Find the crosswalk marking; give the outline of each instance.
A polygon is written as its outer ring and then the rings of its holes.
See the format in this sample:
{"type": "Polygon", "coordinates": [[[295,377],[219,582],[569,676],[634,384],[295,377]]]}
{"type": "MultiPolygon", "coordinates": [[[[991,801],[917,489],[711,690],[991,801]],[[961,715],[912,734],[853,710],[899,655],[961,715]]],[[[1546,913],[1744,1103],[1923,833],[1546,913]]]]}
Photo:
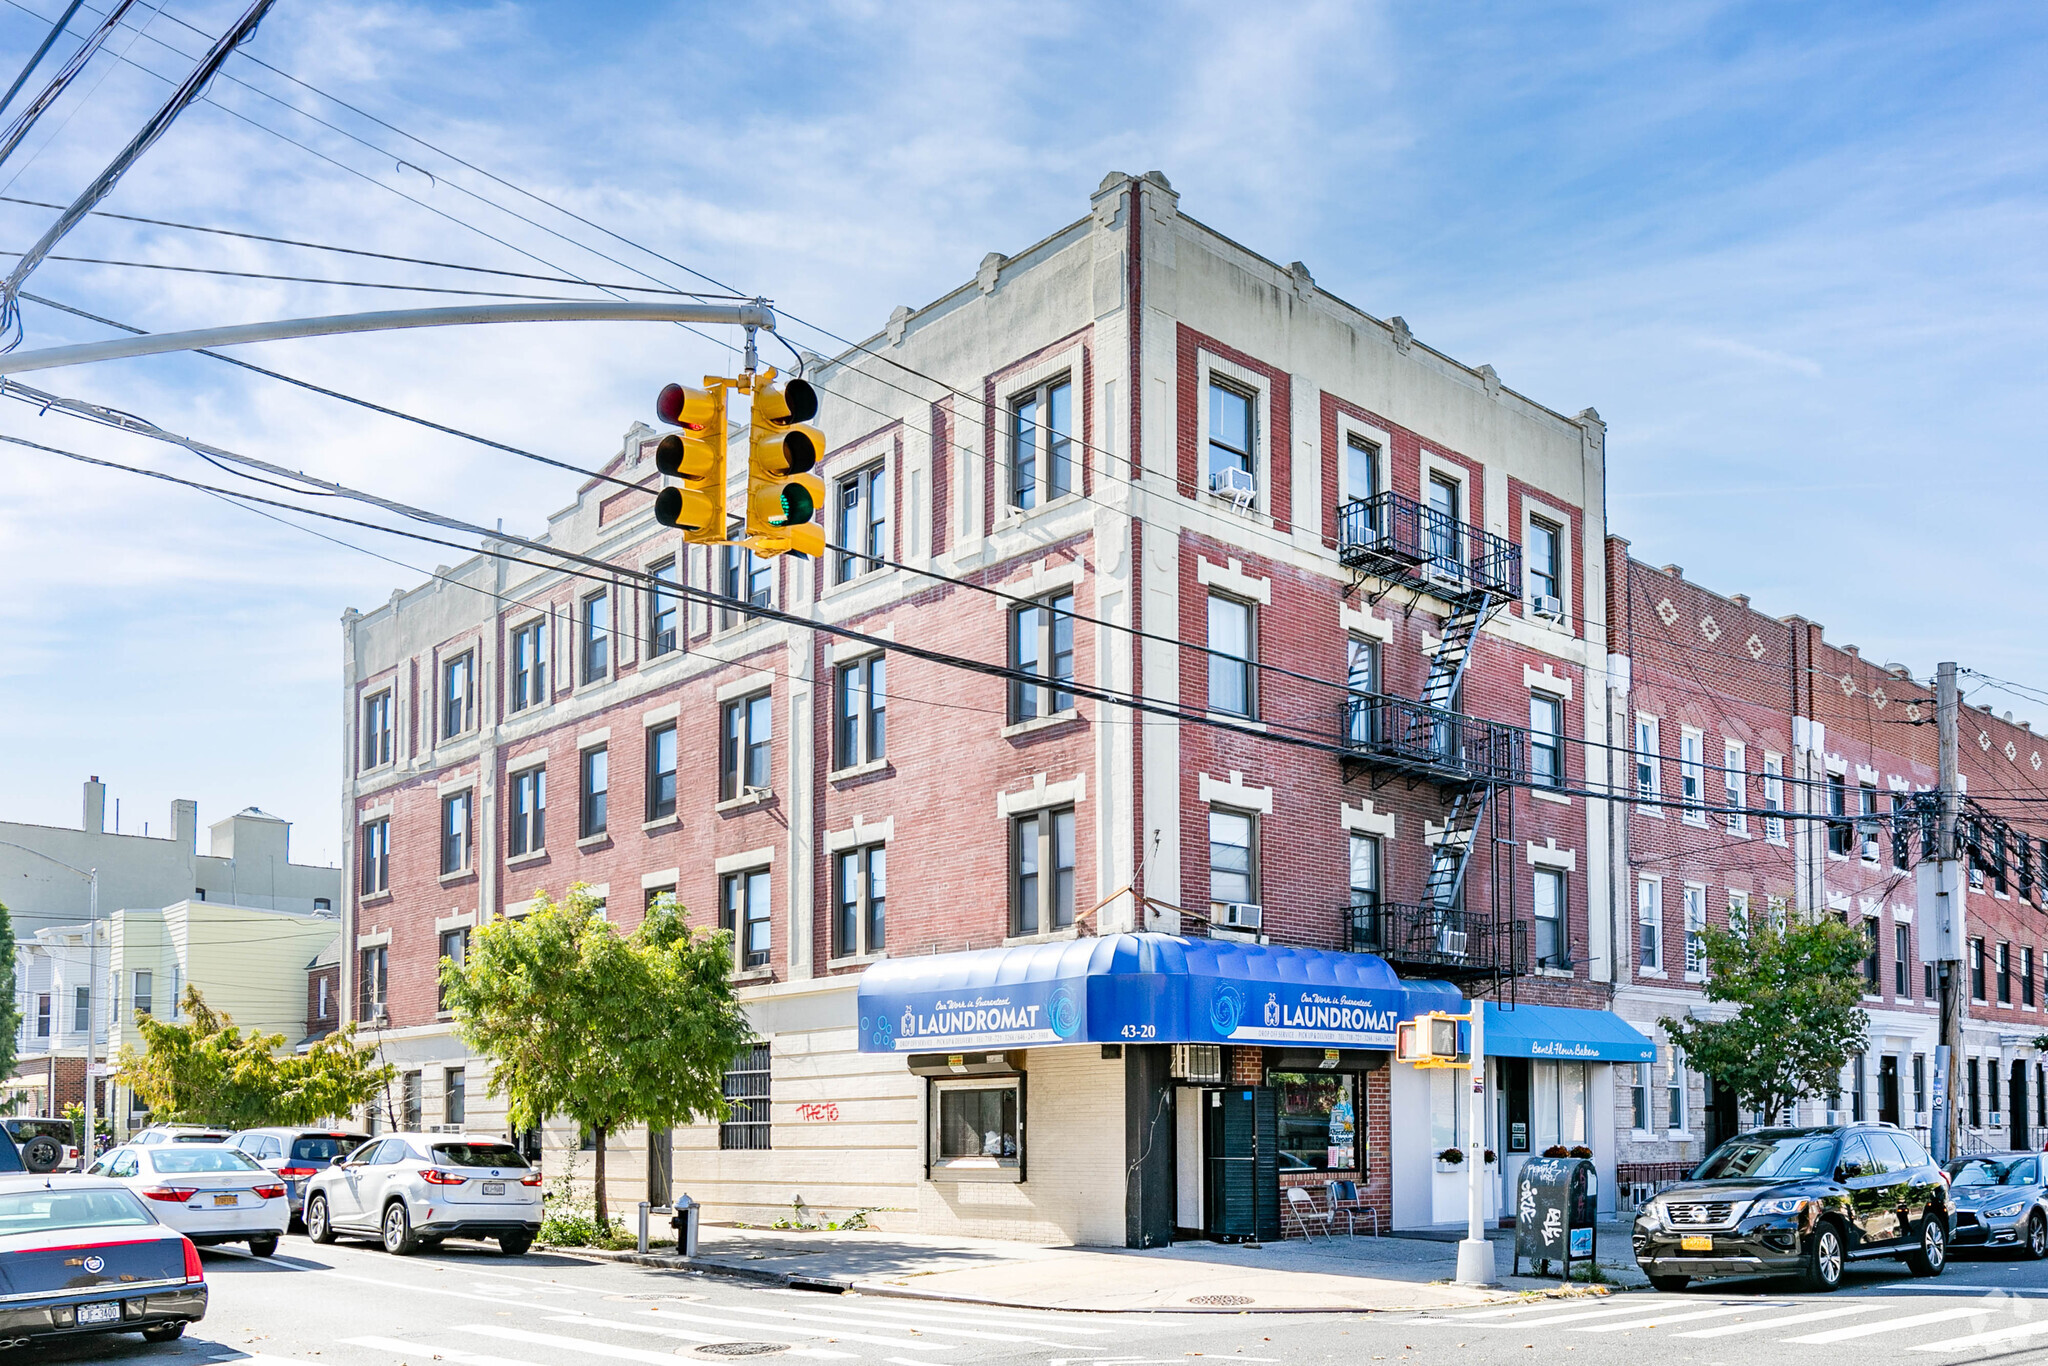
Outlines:
{"type": "Polygon", "coordinates": [[[541,1346],[638,1363],[648,1366],[675,1366],[677,1356],[672,1352],[660,1352],[601,1343],[591,1340],[485,1324],[473,1324],[454,1327],[455,1332],[484,1336],[528,1345],[541,1346]]]}
{"type": "Polygon", "coordinates": [[[1062,1333],[1105,1335],[1113,1333],[1113,1329],[1084,1325],[1050,1315],[1033,1316],[982,1311],[973,1307],[912,1300],[891,1301],[886,1304],[866,1301],[855,1302],[853,1297],[823,1298],[812,1292],[788,1291],[776,1293],[802,1297],[807,1303],[829,1305],[830,1312],[896,1318],[911,1318],[931,1323],[930,1313],[937,1310],[942,1317],[955,1317],[963,1322],[996,1327],[1028,1327],[1062,1333]]]}
{"type": "MultiPolygon", "coordinates": [[[[492,1355],[467,1352],[460,1349],[380,1337],[361,1337],[344,1340],[344,1344],[391,1352],[406,1360],[429,1354],[454,1366],[540,1366],[535,1363],[492,1355]]],[[[243,1366],[251,1359],[243,1358],[219,1366],[243,1366]]],[[[301,1362],[292,1366],[304,1366],[301,1362]]]]}
{"type": "Polygon", "coordinates": [[[1992,1311],[1980,1306],[1944,1310],[1840,1328],[1803,1336],[1783,1339],[1788,1342],[1806,1344],[1825,1344],[1910,1328],[1967,1317],[1983,1315],[1992,1311]]]}
{"type": "Polygon", "coordinates": [[[1686,1332],[1673,1335],[1682,1338],[1709,1338],[1774,1329],[1793,1324],[1869,1313],[1884,1306],[1877,1304],[1866,1304],[1818,1310],[1790,1315],[1779,1315],[1751,1322],[1742,1322],[1686,1332]]]}
{"type": "Polygon", "coordinates": [[[1567,1331],[1591,1333],[1624,1331],[1755,1312],[1767,1306],[1752,1304],[1739,1304],[1671,1314],[1654,1314],[1650,1316],[1588,1326],[1568,1326],[1567,1331]]]}
{"type": "MultiPolygon", "coordinates": [[[[716,1312],[751,1315],[786,1321],[846,1325],[856,1329],[890,1329],[998,1342],[1059,1346],[1071,1345],[1051,1338],[997,1331],[984,1328],[957,1327],[922,1319],[914,1324],[893,1322],[881,1323],[841,1317],[835,1312],[817,1313],[727,1304],[716,1307],[716,1312]]],[[[659,1318],[666,1321],[671,1315],[703,1322],[701,1306],[682,1312],[665,1309],[658,1311],[659,1318]]],[[[839,1336],[854,1336],[843,1332],[839,1336]]]]}
{"type": "Polygon", "coordinates": [[[1682,1300],[1658,1300],[1640,1299],[1622,1308],[1588,1309],[1589,1305],[1607,1305],[1608,1301],[1603,1298],[1591,1300],[1555,1300],[1516,1305],[1508,1308],[1477,1310],[1452,1316],[1459,1322],[1508,1318],[1533,1314],[1584,1314],[1589,1317],[1642,1311],[1646,1304],[1653,1305],[1686,1302],[1682,1300]]]}
{"type": "Polygon", "coordinates": [[[823,1337],[905,1350],[926,1351],[946,1350],[955,1344],[932,1342],[778,1323],[764,1324],[746,1320],[723,1319],[709,1315],[662,1310],[658,1316],[660,1322],[639,1323],[581,1315],[552,1315],[547,1321],[608,1328],[620,1331],[653,1334],[686,1341],[711,1342],[730,1340],[735,1332],[758,1334],[771,1331],[782,1336],[810,1338],[823,1337]],[[667,1325],[676,1320],[723,1329],[723,1335],[711,1337],[667,1325]]]}
{"type": "Polygon", "coordinates": [[[2048,1320],[1982,1332],[1958,1338],[1917,1345],[1909,1350],[1928,1352],[1944,1352],[1966,1350],[2048,1332],[2048,1320]]]}

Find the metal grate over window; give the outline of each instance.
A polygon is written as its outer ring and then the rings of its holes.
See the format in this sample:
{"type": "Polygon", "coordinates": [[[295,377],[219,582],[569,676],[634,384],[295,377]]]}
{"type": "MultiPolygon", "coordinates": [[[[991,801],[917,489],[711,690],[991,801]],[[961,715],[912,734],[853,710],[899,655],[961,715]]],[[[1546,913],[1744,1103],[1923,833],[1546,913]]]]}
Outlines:
{"type": "Polygon", "coordinates": [[[730,1106],[730,1116],[720,1124],[719,1147],[728,1150],[766,1150],[771,1148],[770,1101],[770,1045],[762,1042],[754,1044],[736,1058],[723,1077],[722,1094],[730,1106]]]}

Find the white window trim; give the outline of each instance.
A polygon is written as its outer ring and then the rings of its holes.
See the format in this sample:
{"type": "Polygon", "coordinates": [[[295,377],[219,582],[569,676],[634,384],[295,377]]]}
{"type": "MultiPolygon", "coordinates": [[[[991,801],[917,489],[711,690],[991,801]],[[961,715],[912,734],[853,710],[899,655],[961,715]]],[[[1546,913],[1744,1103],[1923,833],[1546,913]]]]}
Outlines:
{"type": "Polygon", "coordinates": [[[476,924],[477,916],[475,910],[454,912],[449,915],[437,918],[433,924],[437,938],[441,934],[451,930],[472,927],[476,924]]]}
{"type": "Polygon", "coordinates": [[[873,844],[886,844],[893,836],[893,815],[878,821],[870,821],[857,813],[848,829],[826,832],[824,838],[825,850],[829,855],[873,844]]]}
{"type": "Polygon", "coordinates": [[[1227,781],[1219,781],[1204,773],[1198,774],[1198,802],[1207,805],[1220,805],[1269,816],[1273,809],[1273,789],[1269,787],[1251,787],[1244,784],[1241,772],[1231,771],[1227,781]]]}
{"type": "Polygon", "coordinates": [[[467,789],[474,789],[478,784],[478,777],[475,772],[446,779],[437,784],[437,795],[445,797],[467,789]]]}
{"type": "Polygon", "coordinates": [[[1630,758],[1630,790],[1636,798],[1635,807],[1640,814],[1662,819],[1664,815],[1662,785],[1661,717],[1637,711],[1631,733],[1630,758]],[[1646,753],[1652,773],[1652,789],[1646,796],[1643,792],[1634,770],[1645,759],[1645,752],[1641,746],[1641,728],[1647,721],[1656,747],[1646,753]]]}
{"type": "Polygon", "coordinates": [[[358,814],[358,822],[360,826],[392,818],[394,810],[394,803],[388,802],[362,809],[358,814]]]}
{"type": "Polygon", "coordinates": [[[1346,486],[1346,471],[1349,465],[1349,437],[1356,434],[1372,445],[1378,453],[1375,461],[1378,487],[1383,492],[1390,489],[1392,477],[1391,461],[1392,435],[1341,410],[1336,414],[1336,469],[1337,499],[1339,508],[1358,496],[1346,486]]]}
{"type": "MultiPolygon", "coordinates": [[[[1747,747],[1744,742],[1723,737],[1721,788],[1725,800],[1731,790],[1729,780],[1733,775],[1738,781],[1733,790],[1738,798],[1732,805],[1739,808],[1747,808],[1750,773],[1747,767],[1747,747]]],[[[1751,837],[1746,809],[1725,813],[1725,826],[1729,834],[1744,838],[1751,837]]]]}
{"type": "Polygon", "coordinates": [[[661,888],[672,889],[680,885],[680,868],[671,868],[654,872],[644,873],[641,877],[640,884],[643,892],[661,888]]]}
{"type": "Polygon", "coordinates": [[[1340,827],[1350,833],[1373,835],[1388,840],[1395,838],[1397,818],[1394,812],[1377,812],[1372,801],[1363,799],[1356,808],[1340,800],[1340,827]]]}
{"type": "Polygon", "coordinates": [[[1572,591],[1574,557],[1573,530],[1575,519],[1562,508],[1534,499],[1525,490],[1522,500],[1522,545],[1529,543],[1532,522],[1539,519],[1556,526],[1558,550],[1557,596],[1563,607],[1562,620],[1554,621],[1536,617],[1528,611],[1528,591],[1526,579],[1522,586],[1525,618],[1546,629],[1572,634],[1575,615],[1572,591]]]}
{"type": "Polygon", "coordinates": [[[738,678],[720,686],[716,692],[715,699],[720,705],[766,691],[772,691],[776,675],[770,671],[761,671],[738,678]]]}
{"type": "MultiPolygon", "coordinates": [[[[887,652],[870,643],[857,641],[837,641],[831,647],[829,662],[835,668],[887,652]]],[[[891,642],[895,640],[894,623],[866,632],[871,636],[891,642]]]]}
{"type": "Polygon", "coordinates": [[[505,760],[505,772],[510,776],[521,774],[531,769],[545,767],[549,761],[549,749],[542,749],[505,760]]]}
{"type": "Polygon", "coordinates": [[[1764,796],[1767,801],[1770,797],[1769,786],[1774,776],[1777,784],[1777,799],[1781,813],[1778,819],[1778,834],[1769,834],[1769,816],[1760,817],[1766,824],[1766,842],[1783,845],[1787,842],[1787,823],[1782,813],[1786,805],[1785,770],[1786,756],[1766,750],[1762,754],[1763,768],[1759,774],[1764,784],[1764,796]],[[1778,771],[1775,776],[1768,774],[1768,765],[1774,761],[1778,764],[1778,771]]]}
{"type": "Polygon", "coordinates": [[[1243,573],[1241,561],[1230,557],[1225,565],[1219,565],[1203,557],[1198,557],[1197,580],[1199,585],[1238,599],[1256,603],[1263,607],[1271,607],[1271,580],[1243,573]]]}
{"type": "Polygon", "coordinates": [[[927,1156],[933,1181],[1015,1183],[1022,1181],[1024,1163],[1029,1157],[1029,1139],[1024,1090],[1021,1078],[1012,1074],[986,1077],[934,1079],[926,1123],[927,1156]],[[1018,1158],[1012,1159],[976,1157],[945,1159],[939,1157],[941,1098],[945,1092],[953,1090],[997,1089],[1003,1086],[1018,1092],[1017,1115],[1018,1158]]]}
{"type": "Polygon", "coordinates": [[[1683,823],[1704,826],[1708,822],[1705,791],[1704,732],[1697,727],[1681,726],[1679,758],[1679,782],[1678,803],[1683,823]],[[1695,770],[1696,797],[1690,806],[1685,799],[1684,787],[1688,762],[1685,757],[1687,739],[1694,742],[1699,758],[1692,766],[1695,770]]]}
{"type": "Polygon", "coordinates": [[[389,945],[393,936],[389,928],[357,935],[356,946],[358,951],[389,945]]]}
{"type": "Polygon", "coordinates": [[[1551,838],[1542,846],[1532,841],[1528,842],[1526,849],[1528,863],[1534,867],[1576,872],[1577,849],[1557,849],[1555,838],[1551,838]]]}
{"type": "Polygon", "coordinates": [[[1475,516],[1475,511],[1483,514],[1483,510],[1472,507],[1472,472],[1463,466],[1433,451],[1426,444],[1420,450],[1418,497],[1423,506],[1429,506],[1429,488],[1433,476],[1440,476],[1443,481],[1451,483],[1458,488],[1458,502],[1457,519],[1468,525],[1483,525],[1483,515],[1475,516]]]}
{"type": "Polygon", "coordinates": [[[1077,805],[1086,800],[1086,772],[1077,773],[1072,779],[1056,783],[1048,782],[1046,773],[1040,772],[1033,775],[1030,787],[1020,792],[999,792],[996,797],[997,815],[1001,818],[1059,806],[1077,805]]]}
{"type": "MultiPolygon", "coordinates": [[[[1682,929],[1685,939],[1681,946],[1681,963],[1685,952],[1689,950],[1691,937],[1695,930],[1693,914],[1696,902],[1698,914],[1697,930],[1703,933],[1708,923],[1706,893],[1708,884],[1688,881],[1683,884],[1681,901],[1682,929]]],[[[1706,979],[1705,962],[1703,954],[1698,968],[1684,970],[1683,977],[1688,982],[1702,982],[1706,979]]]]}
{"type": "Polygon", "coordinates": [[[1257,491],[1248,511],[1255,514],[1265,514],[1270,507],[1272,471],[1271,448],[1271,382],[1268,377],[1198,347],[1196,358],[1196,459],[1195,486],[1191,494],[1201,503],[1216,501],[1210,493],[1207,455],[1210,431],[1208,394],[1214,379],[1221,378],[1227,385],[1248,393],[1252,399],[1251,465],[1257,491]]]}
{"type": "Polygon", "coordinates": [[[1561,677],[1556,673],[1552,664],[1546,662],[1540,672],[1527,663],[1523,664],[1523,680],[1526,688],[1552,695],[1568,703],[1573,699],[1573,681],[1569,676],[1561,677]]]}
{"type": "Polygon", "coordinates": [[[1635,976],[1662,978],[1666,976],[1664,966],[1667,956],[1664,940],[1664,921],[1662,897],[1662,876],[1638,876],[1635,887],[1636,913],[1634,919],[1637,929],[1631,959],[1635,963],[1635,976]],[[1641,965],[1641,944],[1640,927],[1645,924],[1654,925],[1656,929],[1657,960],[1654,968],[1641,965]],[[1644,892],[1646,886],[1651,889],[1646,906],[1644,892]]]}
{"type": "Polygon", "coordinates": [[[579,752],[608,744],[611,738],[611,730],[608,726],[594,731],[578,735],[575,746],[579,752]]]}
{"type": "Polygon", "coordinates": [[[679,721],[681,708],[679,703],[672,703],[643,712],[641,719],[643,728],[650,729],[673,722],[679,721]]]}
{"type": "Polygon", "coordinates": [[[777,847],[771,845],[760,848],[719,857],[714,862],[714,874],[721,875],[771,868],[777,847]]]}
{"type": "Polygon", "coordinates": [[[1091,448],[1086,399],[1082,378],[1084,371],[1084,343],[1078,336],[1071,344],[1032,363],[1007,373],[998,382],[1000,425],[996,435],[994,529],[1000,529],[1082,499],[1087,481],[1079,476],[1090,466],[1091,448]],[[1013,504],[1011,435],[1012,429],[1012,399],[1028,391],[1037,391],[1064,373],[1067,377],[1074,400],[1075,430],[1068,434],[1074,448],[1075,487],[1068,493],[1029,509],[1020,509],[1013,504]]]}
{"type": "Polygon", "coordinates": [[[1357,608],[1347,604],[1340,604],[1339,627],[1345,634],[1366,637],[1383,645],[1392,643],[1394,628],[1391,619],[1375,615],[1370,604],[1361,603],[1357,608]]]}
{"type": "MultiPolygon", "coordinates": [[[[837,553],[845,548],[836,539],[839,528],[839,497],[844,483],[880,468],[884,490],[894,501],[898,462],[894,458],[895,440],[893,434],[858,452],[834,453],[830,469],[819,473],[827,488],[827,506],[818,510],[823,518],[827,541],[827,554],[814,569],[817,598],[822,601],[870,584],[876,575],[887,573],[891,566],[860,560],[849,579],[839,580],[837,553]]],[[[883,549],[883,558],[894,559],[895,518],[893,505],[884,521],[891,544],[883,549]]]]}

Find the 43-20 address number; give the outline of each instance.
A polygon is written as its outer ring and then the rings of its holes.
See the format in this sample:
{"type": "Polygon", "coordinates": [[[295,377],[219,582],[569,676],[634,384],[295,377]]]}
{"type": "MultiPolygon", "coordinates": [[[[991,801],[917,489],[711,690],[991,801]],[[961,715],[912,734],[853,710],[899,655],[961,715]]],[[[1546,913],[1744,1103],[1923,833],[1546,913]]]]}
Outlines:
{"type": "Polygon", "coordinates": [[[1121,1031],[1122,1037],[1129,1039],[1148,1039],[1156,1037],[1156,1025],[1125,1025],[1121,1031]]]}

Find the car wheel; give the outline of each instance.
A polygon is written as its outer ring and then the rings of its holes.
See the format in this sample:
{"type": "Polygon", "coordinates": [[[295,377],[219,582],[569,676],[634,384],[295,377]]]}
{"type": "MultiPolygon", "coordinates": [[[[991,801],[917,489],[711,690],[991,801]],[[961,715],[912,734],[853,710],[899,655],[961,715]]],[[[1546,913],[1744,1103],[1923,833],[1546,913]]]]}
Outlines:
{"type": "Polygon", "coordinates": [[[258,1258],[269,1258],[276,1254],[280,1239],[275,1235],[264,1237],[252,1238],[248,1245],[251,1253],[258,1258]]]}
{"type": "Polygon", "coordinates": [[[2029,1216],[2024,1245],[2024,1253],[2028,1258],[2038,1260],[2048,1255],[2048,1220],[2037,1210],[2029,1216]]]}
{"type": "Polygon", "coordinates": [[[1923,1217],[1919,1247],[1904,1259],[1914,1275],[1925,1277],[1939,1276],[1945,1268],[1947,1253],[1945,1220],[1939,1211],[1931,1210],[1923,1217]]]}
{"type": "Polygon", "coordinates": [[[419,1242],[410,1225],[409,1215],[402,1201],[394,1201],[387,1207],[382,1224],[382,1245],[389,1254],[407,1257],[417,1250],[419,1242]]]}
{"type": "Polygon", "coordinates": [[[184,1335],[187,1325],[183,1320],[177,1322],[153,1325],[143,1329],[140,1334],[146,1342],[161,1343],[177,1340],[184,1335]]]}
{"type": "Polygon", "coordinates": [[[1842,1281],[1845,1262],[1844,1248],[1840,1231],[1833,1223],[1821,1222],[1810,1237],[1804,1280],[1807,1289],[1819,1292],[1830,1292],[1838,1288],[1842,1281]]]}
{"type": "Polygon", "coordinates": [[[1678,1293],[1684,1291],[1690,1283],[1690,1278],[1682,1275],[1652,1275],[1649,1277],[1652,1287],[1657,1291],[1667,1293],[1678,1293]]]}
{"type": "Polygon", "coordinates": [[[315,1195],[307,1200],[305,1220],[307,1235],[315,1244],[332,1244],[335,1240],[335,1233],[331,1225],[327,1201],[324,1196],[315,1195]]]}
{"type": "Polygon", "coordinates": [[[531,1234],[522,1234],[501,1236],[498,1241],[502,1256],[523,1256],[531,1248],[533,1239],[531,1234]]]}

